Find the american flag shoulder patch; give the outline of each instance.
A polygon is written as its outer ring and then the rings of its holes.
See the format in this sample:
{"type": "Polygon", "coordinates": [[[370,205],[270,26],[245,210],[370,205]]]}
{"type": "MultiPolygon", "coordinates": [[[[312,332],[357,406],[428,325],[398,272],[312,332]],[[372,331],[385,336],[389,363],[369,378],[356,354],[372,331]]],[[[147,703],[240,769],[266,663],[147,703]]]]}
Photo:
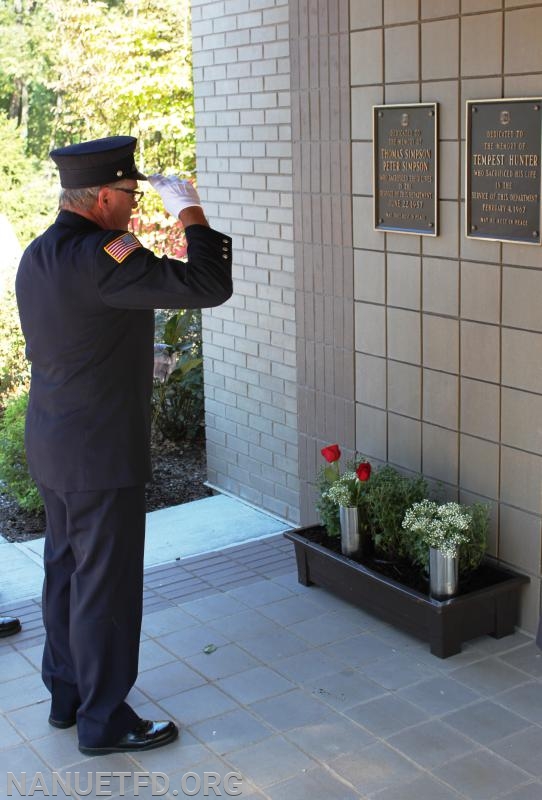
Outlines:
{"type": "Polygon", "coordinates": [[[104,246],[104,249],[116,262],[121,263],[135,250],[143,246],[132,233],[127,232],[119,236],[104,246]]]}

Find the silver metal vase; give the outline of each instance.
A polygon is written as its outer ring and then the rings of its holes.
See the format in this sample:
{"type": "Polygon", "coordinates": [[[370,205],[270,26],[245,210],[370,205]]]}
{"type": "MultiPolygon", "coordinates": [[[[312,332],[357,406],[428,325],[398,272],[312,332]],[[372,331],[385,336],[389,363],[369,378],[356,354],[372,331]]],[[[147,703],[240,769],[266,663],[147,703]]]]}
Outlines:
{"type": "Polygon", "coordinates": [[[340,506],[339,511],[341,534],[341,550],[342,554],[347,556],[360,555],[363,548],[363,543],[359,528],[359,508],[355,506],[353,507],[346,507],[340,506]]]}
{"type": "Polygon", "coordinates": [[[458,556],[454,557],[445,555],[442,551],[434,548],[430,548],[429,568],[430,588],[430,595],[436,599],[445,599],[454,596],[458,591],[459,560],[458,556]]]}

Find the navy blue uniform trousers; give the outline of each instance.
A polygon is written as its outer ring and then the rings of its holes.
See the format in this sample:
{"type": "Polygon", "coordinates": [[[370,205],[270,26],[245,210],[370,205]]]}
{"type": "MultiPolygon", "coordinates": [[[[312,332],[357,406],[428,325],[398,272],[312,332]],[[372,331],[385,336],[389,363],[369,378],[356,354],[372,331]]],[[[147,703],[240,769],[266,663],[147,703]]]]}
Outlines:
{"type": "Polygon", "coordinates": [[[65,720],[76,717],[80,744],[88,747],[109,746],[134,727],[139,718],[125,700],[137,677],[142,610],[145,509],[144,486],[84,492],[62,492],[39,486],[45,505],[47,520],[44,557],[43,617],[46,635],[42,669],[43,681],[51,693],[51,715],[54,719],[65,720]]]}

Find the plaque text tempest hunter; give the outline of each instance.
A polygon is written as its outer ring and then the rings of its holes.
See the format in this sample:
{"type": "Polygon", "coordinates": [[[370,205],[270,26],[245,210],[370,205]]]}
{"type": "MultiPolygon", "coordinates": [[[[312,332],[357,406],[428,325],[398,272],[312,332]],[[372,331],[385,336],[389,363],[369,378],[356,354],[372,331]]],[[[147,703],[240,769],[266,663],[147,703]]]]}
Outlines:
{"type": "Polygon", "coordinates": [[[538,98],[467,101],[466,162],[466,233],[468,237],[516,243],[540,245],[541,215],[540,197],[541,187],[541,164],[542,100],[538,98]]]}
{"type": "Polygon", "coordinates": [[[374,226],[376,230],[437,236],[437,103],[404,105],[382,105],[373,107],[373,120],[374,226]]]}

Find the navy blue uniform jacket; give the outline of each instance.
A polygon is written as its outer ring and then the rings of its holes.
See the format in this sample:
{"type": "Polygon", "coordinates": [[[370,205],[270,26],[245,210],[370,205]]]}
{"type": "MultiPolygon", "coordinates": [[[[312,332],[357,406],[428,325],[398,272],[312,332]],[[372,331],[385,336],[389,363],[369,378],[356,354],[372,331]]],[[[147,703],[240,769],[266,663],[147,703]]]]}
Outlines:
{"type": "Polygon", "coordinates": [[[29,469],[35,481],[58,491],[86,491],[139,485],[150,480],[150,404],[153,376],[154,308],[199,308],[217,306],[231,297],[231,238],[203,225],[187,227],[188,262],[156,256],[128,235],[134,249],[120,262],[104,248],[126,232],[105,230],[76,213],[62,210],[52,226],[29,245],[22,257],[16,280],[16,291],[22,327],[32,371],[30,395],[26,426],[26,446],[29,469]]]}

